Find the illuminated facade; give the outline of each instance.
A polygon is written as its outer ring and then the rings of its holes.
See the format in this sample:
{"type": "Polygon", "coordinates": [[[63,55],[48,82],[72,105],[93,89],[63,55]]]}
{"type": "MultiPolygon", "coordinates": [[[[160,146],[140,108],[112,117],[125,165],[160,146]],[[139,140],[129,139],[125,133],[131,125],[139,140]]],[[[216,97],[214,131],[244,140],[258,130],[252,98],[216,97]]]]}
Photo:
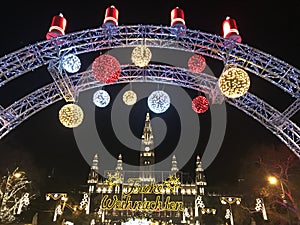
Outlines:
{"type": "Polygon", "coordinates": [[[141,141],[140,164],[140,171],[127,171],[123,170],[122,159],[122,155],[119,155],[114,171],[106,171],[106,175],[104,179],[100,178],[98,174],[98,162],[101,166],[101,159],[95,154],[87,182],[89,187],[87,194],[86,192],[85,209],[86,213],[92,216],[91,224],[130,224],[136,222],[140,224],[148,224],[152,223],[161,224],[200,224],[201,215],[206,214],[215,214],[217,209],[211,208],[206,208],[203,199],[205,193],[206,181],[199,155],[196,159],[195,176],[193,183],[182,183],[182,174],[179,170],[177,164],[176,155],[172,157],[171,167],[169,171],[156,171],[154,167],[155,165],[155,157],[154,140],[151,126],[149,113],[147,113],[141,141]]]}

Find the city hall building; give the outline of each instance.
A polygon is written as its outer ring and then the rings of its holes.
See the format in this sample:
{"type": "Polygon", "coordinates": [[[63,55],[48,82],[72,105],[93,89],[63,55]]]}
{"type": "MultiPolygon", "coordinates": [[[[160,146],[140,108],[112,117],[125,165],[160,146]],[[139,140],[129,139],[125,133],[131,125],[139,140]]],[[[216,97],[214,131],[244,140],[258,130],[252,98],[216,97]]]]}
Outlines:
{"type": "MultiPolygon", "coordinates": [[[[147,112],[141,140],[141,150],[139,158],[140,171],[127,171],[123,169],[122,154],[119,155],[114,170],[105,171],[105,178],[99,175],[98,169],[101,164],[100,157],[96,154],[93,159],[87,181],[87,190],[83,192],[81,201],[77,208],[72,208],[73,211],[79,211],[88,215],[90,225],[103,224],[150,224],[202,224],[203,216],[208,215],[211,217],[217,213],[216,208],[207,206],[205,201],[206,189],[207,184],[199,155],[195,160],[195,176],[193,182],[185,183],[182,182],[182,172],[178,169],[176,157],[173,154],[170,171],[157,171],[154,169],[155,161],[155,152],[149,112],[147,112]]],[[[59,200],[54,213],[53,222],[57,221],[63,217],[63,212],[68,205],[67,196],[50,193],[46,197],[49,199],[59,200]]],[[[64,220],[63,224],[77,224],[70,221],[64,220]]]]}

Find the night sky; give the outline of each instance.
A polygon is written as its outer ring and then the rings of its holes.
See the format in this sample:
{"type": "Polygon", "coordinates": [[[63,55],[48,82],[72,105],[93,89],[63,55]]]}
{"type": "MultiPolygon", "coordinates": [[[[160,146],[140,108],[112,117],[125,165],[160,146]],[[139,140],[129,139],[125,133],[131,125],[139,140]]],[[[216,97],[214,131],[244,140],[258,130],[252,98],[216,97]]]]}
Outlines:
{"type": "MultiPolygon", "coordinates": [[[[221,25],[226,16],[235,18],[244,43],[274,56],[298,68],[300,57],[298,53],[300,49],[298,33],[300,17],[298,10],[300,6],[300,2],[292,1],[284,1],[284,5],[275,1],[224,1],[142,1],[138,2],[128,1],[87,1],[79,3],[71,1],[46,0],[35,3],[26,1],[18,2],[9,1],[2,8],[0,16],[1,30],[1,41],[0,56],[10,53],[23,47],[44,40],[53,16],[62,13],[68,21],[66,33],[70,33],[86,29],[96,28],[102,25],[105,9],[113,4],[119,11],[119,25],[147,24],[156,25],[170,25],[170,11],[177,6],[184,10],[187,28],[214,34],[221,34],[221,25]]],[[[5,174],[7,169],[12,170],[16,165],[26,171],[33,180],[45,184],[47,180],[56,178],[58,187],[62,183],[71,185],[85,183],[89,170],[89,164],[83,158],[76,144],[72,130],[62,126],[58,120],[57,115],[60,108],[66,103],[62,100],[37,113],[8,134],[0,142],[0,175],[5,174]]],[[[207,181],[212,184],[232,183],[242,176],[240,169],[247,160],[247,156],[261,146],[269,146],[283,144],[280,140],[258,122],[232,106],[227,105],[227,120],[226,133],[219,154],[206,171],[207,181]]],[[[46,68],[40,68],[35,71],[26,74],[0,88],[0,104],[5,108],[21,97],[52,81],[46,68]]],[[[105,145],[115,156],[122,152],[125,161],[135,163],[134,153],[118,142],[110,128],[110,107],[102,110],[96,110],[95,116],[98,129],[105,145]]],[[[250,91],[282,111],[294,100],[282,91],[257,77],[252,74],[250,91]]],[[[158,117],[164,120],[168,127],[167,138],[157,150],[157,160],[171,154],[180,131],[178,115],[172,106],[167,113],[159,115],[151,114],[151,118],[158,117]]],[[[199,116],[201,131],[198,144],[193,157],[186,165],[179,165],[184,172],[193,172],[196,154],[203,154],[209,136],[210,126],[210,116],[209,112],[199,116]]],[[[130,126],[134,135],[139,138],[141,134],[147,109],[146,100],[142,99],[132,110],[130,114],[130,126]]],[[[113,99],[124,86],[114,85],[107,88],[113,99]]],[[[83,58],[83,65],[87,67],[95,55],[83,58]]],[[[292,119],[295,123],[300,124],[299,111],[292,119]]],[[[186,91],[191,97],[195,97],[198,93],[191,90],[186,91]]],[[[191,135],[188,131],[185,135],[191,135]]],[[[218,71],[217,67],[212,70],[218,71]]]]}

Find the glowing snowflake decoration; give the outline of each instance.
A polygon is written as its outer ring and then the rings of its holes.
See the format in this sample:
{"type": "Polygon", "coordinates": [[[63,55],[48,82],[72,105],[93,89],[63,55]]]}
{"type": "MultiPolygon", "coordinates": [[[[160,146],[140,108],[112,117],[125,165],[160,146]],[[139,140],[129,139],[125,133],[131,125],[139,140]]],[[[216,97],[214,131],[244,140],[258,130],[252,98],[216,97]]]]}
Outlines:
{"type": "Polygon", "coordinates": [[[153,91],[148,98],[148,102],[147,100],[148,106],[152,112],[157,113],[162,113],[166,111],[170,106],[170,98],[168,94],[166,92],[162,91],[153,91]]]}
{"type": "Polygon", "coordinates": [[[81,62],[79,58],[77,58],[79,57],[73,54],[69,54],[65,56],[62,59],[62,66],[66,71],[70,73],[74,73],[78,72],[81,66],[81,62]]]}
{"type": "Polygon", "coordinates": [[[93,102],[97,107],[101,107],[101,108],[105,107],[109,104],[110,100],[110,96],[107,91],[103,90],[99,90],[95,92],[93,96],[93,102]]]}

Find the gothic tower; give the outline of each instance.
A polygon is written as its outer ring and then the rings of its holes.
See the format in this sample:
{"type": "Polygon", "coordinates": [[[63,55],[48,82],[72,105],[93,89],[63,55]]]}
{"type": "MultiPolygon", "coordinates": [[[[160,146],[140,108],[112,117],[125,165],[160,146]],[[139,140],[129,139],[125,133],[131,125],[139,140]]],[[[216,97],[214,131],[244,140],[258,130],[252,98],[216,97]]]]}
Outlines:
{"type": "Polygon", "coordinates": [[[149,113],[147,113],[144,127],[142,137],[141,149],[140,154],[140,177],[141,181],[146,182],[152,182],[155,180],[154,173],[155,156],[154,151],[154,147],[152,129],[150,121],[150,117],[149,113]]]}
{"type": "Polygon", "coordinates": [[[119,154],[116,167],[115,168],[115,172],[119,173],[119,175],[121,179],[121,183],[125,182],[124,181],[123,167],[123,163],[122,156],[123,155],[119,154]]]}
{"type": "Polygon", "coordinates": [[[204,173],[204,169],[203,171],[201,160],[199,154],[196,159],[196,163],[195,176],[196,185],[198,186],[199,193],[200,195],[204,195],[205,191],[205,186],[207,185],[204,173]]]}
{"type": "Polygon", "coordinates": [[[171,175],[173,175],[177,176],[178,174],[179,169],[178,168],[176,157],[177,156],[173,155],[172,160],[171,175]]]}
{"type": "Polygon", "coordinates": [[[98,182],[99,178],[98,169],[98,156],[96,153],[93,159],[89,174],[87,183],[89,184],[89,193],[93,193],[94,191],[95,186],[98,182]]]}
{"type": "Polygon", "coordinates": [[[122,170],[123,172],[123,165],[122,156],[123,155],[119,154],[117,162],[117,167],[116,165],[115,171],[121,172],[122,170]]]}

